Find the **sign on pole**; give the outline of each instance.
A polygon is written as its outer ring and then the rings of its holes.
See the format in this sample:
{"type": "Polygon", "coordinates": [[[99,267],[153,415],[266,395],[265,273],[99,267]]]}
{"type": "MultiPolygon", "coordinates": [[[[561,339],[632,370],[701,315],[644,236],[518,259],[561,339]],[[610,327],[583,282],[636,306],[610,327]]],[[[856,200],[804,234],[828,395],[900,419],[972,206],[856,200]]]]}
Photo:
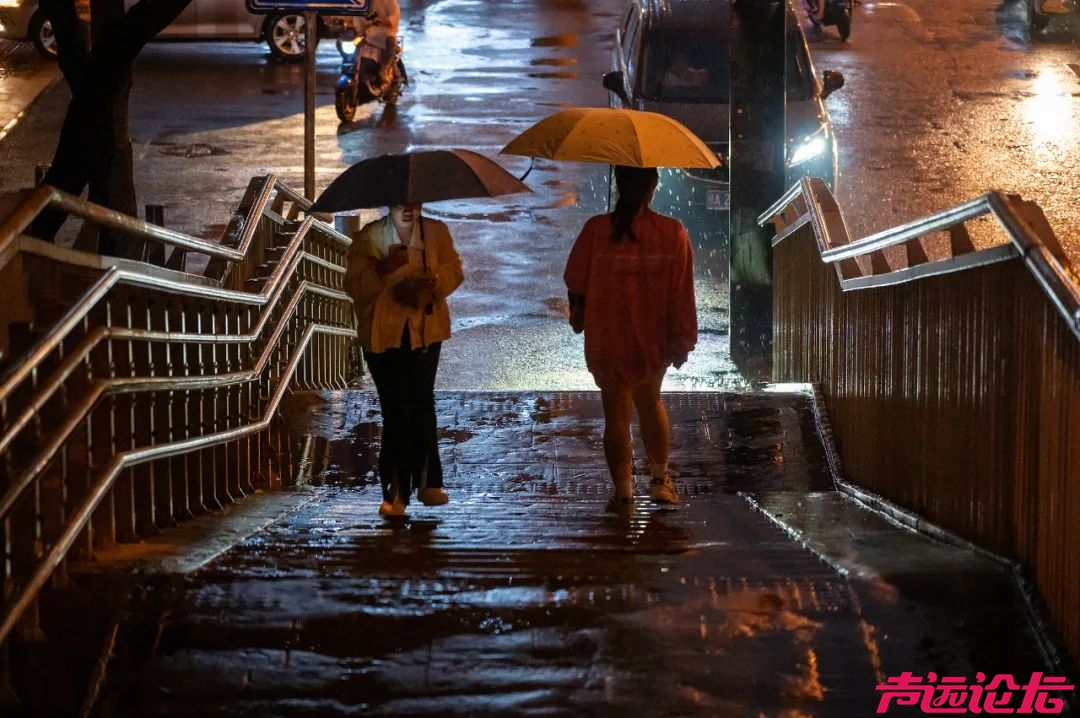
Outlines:
{"type": "Polygon", "coordinates": [[[315,104],[316,62],[314,49],[317,43],[317,14],[336,15],[364,15],[368,12],[369,0],[245,0],[246,7],[253,14],[288,13],[303,13],[305,20],[304,122],[304,185],[306,198],[314,202],[315,196],[315,104]]]}
{"type": "Polygon", "coordinates": [[[327,15],[363,15],[368,13],[370,0],[245,0],[245,5],[250,12],[256,14],[263,14],[293,12],[316,12],[327,15]]]}

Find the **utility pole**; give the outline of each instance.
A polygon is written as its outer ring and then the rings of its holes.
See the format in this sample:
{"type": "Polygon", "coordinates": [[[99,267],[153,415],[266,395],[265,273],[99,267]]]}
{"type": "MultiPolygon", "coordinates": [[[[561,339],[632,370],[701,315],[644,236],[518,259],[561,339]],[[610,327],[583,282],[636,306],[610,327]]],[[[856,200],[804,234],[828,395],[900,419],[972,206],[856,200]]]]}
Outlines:
{"type": "Polygon", "coordinates": [[[772,252],[770,231],[757,225],[757,217],[785,192],[785,20],[786,2],[782,0],[732,0],[730,153],[729,162],[730,184],[729,271],[730,283],[730,344],[732,360],[747,379],[763,380],[770,378],[772,365],[772,252]]]}

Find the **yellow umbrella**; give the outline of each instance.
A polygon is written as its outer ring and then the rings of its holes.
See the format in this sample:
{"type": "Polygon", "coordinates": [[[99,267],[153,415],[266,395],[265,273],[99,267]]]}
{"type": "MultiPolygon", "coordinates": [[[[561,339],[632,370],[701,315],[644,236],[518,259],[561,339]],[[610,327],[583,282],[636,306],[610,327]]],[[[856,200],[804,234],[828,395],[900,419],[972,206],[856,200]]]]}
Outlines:
{"type": "Polygon", "coordinates": [[[538,122],[515,138],[502,149],[502,154],[639,167],[714,168],[721,164],[720,158],[683,124],[661,114],[643,111],[601,108],[571,108],[556,113],[538,122]]]}

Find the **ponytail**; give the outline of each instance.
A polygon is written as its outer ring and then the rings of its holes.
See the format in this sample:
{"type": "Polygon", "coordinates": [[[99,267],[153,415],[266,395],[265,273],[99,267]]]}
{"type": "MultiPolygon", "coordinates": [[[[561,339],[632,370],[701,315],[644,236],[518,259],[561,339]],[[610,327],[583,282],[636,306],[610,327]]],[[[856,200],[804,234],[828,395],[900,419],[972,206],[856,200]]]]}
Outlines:
{"type": "Polygon", "coordinates": [[[618,198],[613,214],[613,226],[612,241],[617,243],[626,235],[633,241],[638,241],[631,229],[634,219],[643,207],[647,206],[658,181],[658,171],[654,168],[643,168],[624,166],[615,166],[615,176],[618,198]]]}

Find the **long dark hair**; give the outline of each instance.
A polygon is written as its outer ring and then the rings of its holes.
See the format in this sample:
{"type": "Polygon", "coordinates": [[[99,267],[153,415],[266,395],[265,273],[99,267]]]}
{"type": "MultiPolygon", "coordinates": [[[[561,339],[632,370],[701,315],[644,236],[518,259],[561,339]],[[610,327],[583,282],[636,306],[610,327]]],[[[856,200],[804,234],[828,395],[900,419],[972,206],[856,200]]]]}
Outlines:
{"type": "Polygon", "coordinates": [[[618,198],[613,214],[613,225],[612,242],[618,242],[626,235],[633,241],[637,240],[632,230],[632,222],[643,206],[647,205],[658,181],[658,171],[654,168],[643,168],[624,166],[616,166],[614,172],[618,198]]]}

